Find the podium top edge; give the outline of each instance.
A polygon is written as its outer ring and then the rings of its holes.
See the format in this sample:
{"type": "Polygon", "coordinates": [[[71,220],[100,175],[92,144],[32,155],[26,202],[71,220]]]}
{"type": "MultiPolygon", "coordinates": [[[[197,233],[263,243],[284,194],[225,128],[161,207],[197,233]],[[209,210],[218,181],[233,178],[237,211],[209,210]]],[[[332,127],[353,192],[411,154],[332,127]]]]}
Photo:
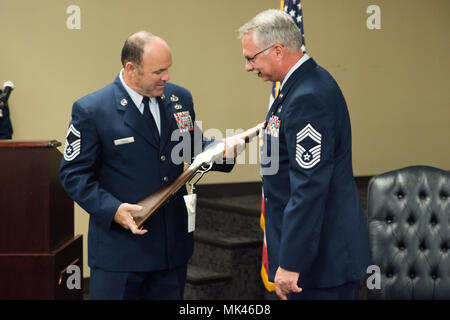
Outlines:
{"type": "Polygon", "coordinates": [[[47,141],[30,141],[8,140],[0,140],[0,148],[55,148],[62,145],[61,144],[61,143],[55,140],[47,141]]]}

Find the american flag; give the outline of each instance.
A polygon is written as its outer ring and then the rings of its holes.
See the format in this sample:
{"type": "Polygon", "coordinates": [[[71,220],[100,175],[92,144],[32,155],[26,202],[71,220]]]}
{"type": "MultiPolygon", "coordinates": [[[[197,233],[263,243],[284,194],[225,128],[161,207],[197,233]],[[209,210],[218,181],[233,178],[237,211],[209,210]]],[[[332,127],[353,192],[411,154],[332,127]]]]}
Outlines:
{"type": "MultiPolygon", "coordinates": [[[[284,11],[290,15],[296,24],[299,28],[301,32],[302,40],[302,49],[303,53],[306,53],[306,50],[304,36],[303,19],[301,1],[299,0],[281,0],[280,9],[284,11]]],[[[276,82],[273,85],[270,102],[269,108],[275,98],[277,97],[279,88],[282,83],[276,82]]]]}
{"type": "MultiPolygon", "coordinates": [[[[290,15],[294,21],[301,31],[302,43],[303,43],[302,48],[303,53],[306,53],[306,50],[304,38],[304,32],[303,23],[302,8],[300,0],[281,0],[280,9],[284,11],[290,15]]],[[[264,238],[262,252],[262,258],[261,277],[264,285],[267,291],[271,292],[275,290],[275,286],[274,283],[268,280],[268,259],[266,243],[265,225],[264,210],[264,190],[262,190],[261,214],[260,221],[260,225],[264,233],[264,238]]],[[[277,97],[280,86],[280,82],[274,82],[269,102],[269,109],[272,104],[275,98],[277,97]]]]}
{"type": "Polygon", "coordinates": [[[296,24],[299,28],[301,30],[302,40],[303,45],[302,46],[302,50],[305,54],[306,50],[304,39],[304,31],[303,24],[302,7],[300,1],[301,0],[288,0],[284,1],[282,0],[281,3],[282,10],[283,10],[291,16],[296,24]]]}

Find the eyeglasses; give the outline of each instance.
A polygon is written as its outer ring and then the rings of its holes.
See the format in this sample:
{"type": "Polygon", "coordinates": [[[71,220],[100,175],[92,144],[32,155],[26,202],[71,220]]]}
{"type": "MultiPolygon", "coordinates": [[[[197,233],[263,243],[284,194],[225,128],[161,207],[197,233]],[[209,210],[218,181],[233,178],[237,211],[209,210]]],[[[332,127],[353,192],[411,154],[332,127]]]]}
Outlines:
{"type": "Polygon", "coordinates": [[[245,57],[246,61],[250,63],[253,63],[256,57],[260,54],[272,48],[275,44],[272,45],[262,50],[251,57],[245,57]]]}

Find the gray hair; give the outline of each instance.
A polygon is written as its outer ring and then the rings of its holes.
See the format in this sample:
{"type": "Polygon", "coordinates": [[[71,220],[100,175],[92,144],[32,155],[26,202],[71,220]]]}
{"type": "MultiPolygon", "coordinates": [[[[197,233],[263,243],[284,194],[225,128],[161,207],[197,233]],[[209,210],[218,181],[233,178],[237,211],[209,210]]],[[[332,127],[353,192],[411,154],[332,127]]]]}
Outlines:
{"type": "Polygon", "coordinates": [[[262,12],[257,15],[237,30],[239,39],[241,39],[246,34],[253,31],[253,40],[257,46],[263,48],[274,44],[279,43],[285,47],[291,52],[298,52],[302,46],[302,37],[300,29],[297,26],[290,15],[281,10],[270,9],[262,12]]]}

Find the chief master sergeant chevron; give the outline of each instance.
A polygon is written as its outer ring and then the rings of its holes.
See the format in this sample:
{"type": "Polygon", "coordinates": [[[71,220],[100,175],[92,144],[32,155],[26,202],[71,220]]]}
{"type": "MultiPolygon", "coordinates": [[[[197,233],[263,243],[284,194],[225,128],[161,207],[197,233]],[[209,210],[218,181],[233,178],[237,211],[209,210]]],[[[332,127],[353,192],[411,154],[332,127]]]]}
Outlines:
{"type": "Polygon", "coordinates": [[[345,100],[336,82],[328,72],[316,64],[314,60],[301,52],[302,40],[300,31],[288,13],[278,10],[268,10],[259,14],[239,29],[239,35],[242,41],[243,53],[246,59],[245,70],[254,72],[265,81],[282,82],[279,94],[267,114],[263,154],[268,156],[262,163],[263,184],[265,199],[265,224],[270,281],[274,282],[277,295],[282,299],[358,299],[359,280],[365,276],[367,267],[370,263],[367,224],[359,199],[353,175],[351,152],[351,133],[349,116],[345,100]],[[268,169],[268,159],[278,162],[278,170],[275,174],[268,169]]]}
{"type": "MultiPolygon", "coordinates": [[[[169,68],[172,64],[171,51],[164,40],[146,31],[142,31],[129,36],[122,49],[122,62],[123,68],[113,83],[74,102],[60,173],[60,180],[68,195],[90,214],[88,238],[88,261],[91,269],[90,282],[90,299],[182,299],[186,277],[187,263],[193,252],[193,233],[188,231],[188,219],[183,197],[186,193],[185,186],[139,230],[131,215],[132,211],[142,208],[133,204],[174,181],[183,172],[183,163],[172,160],[171,154],[178,141],[172,141],[172,132],[179,132],[181,140],[186,142],[190,137],[191,148],[184,148],[188,161],[192,158],[195,149],[192,145],[196,127],[192,97],[188,90],[169,82],[169,68]]],[[[243,141],[226,139],[224,157],[229,158],[236,156],[234,149],[243,149],[243,141]]],[[[230,171],[233,165],[215,165],[215,170],[230,171]]],[[[203,140],[200,133],[200,147],[203,140]]],[[[213,141],[205,141],[204,146],[213,141]]]]}

